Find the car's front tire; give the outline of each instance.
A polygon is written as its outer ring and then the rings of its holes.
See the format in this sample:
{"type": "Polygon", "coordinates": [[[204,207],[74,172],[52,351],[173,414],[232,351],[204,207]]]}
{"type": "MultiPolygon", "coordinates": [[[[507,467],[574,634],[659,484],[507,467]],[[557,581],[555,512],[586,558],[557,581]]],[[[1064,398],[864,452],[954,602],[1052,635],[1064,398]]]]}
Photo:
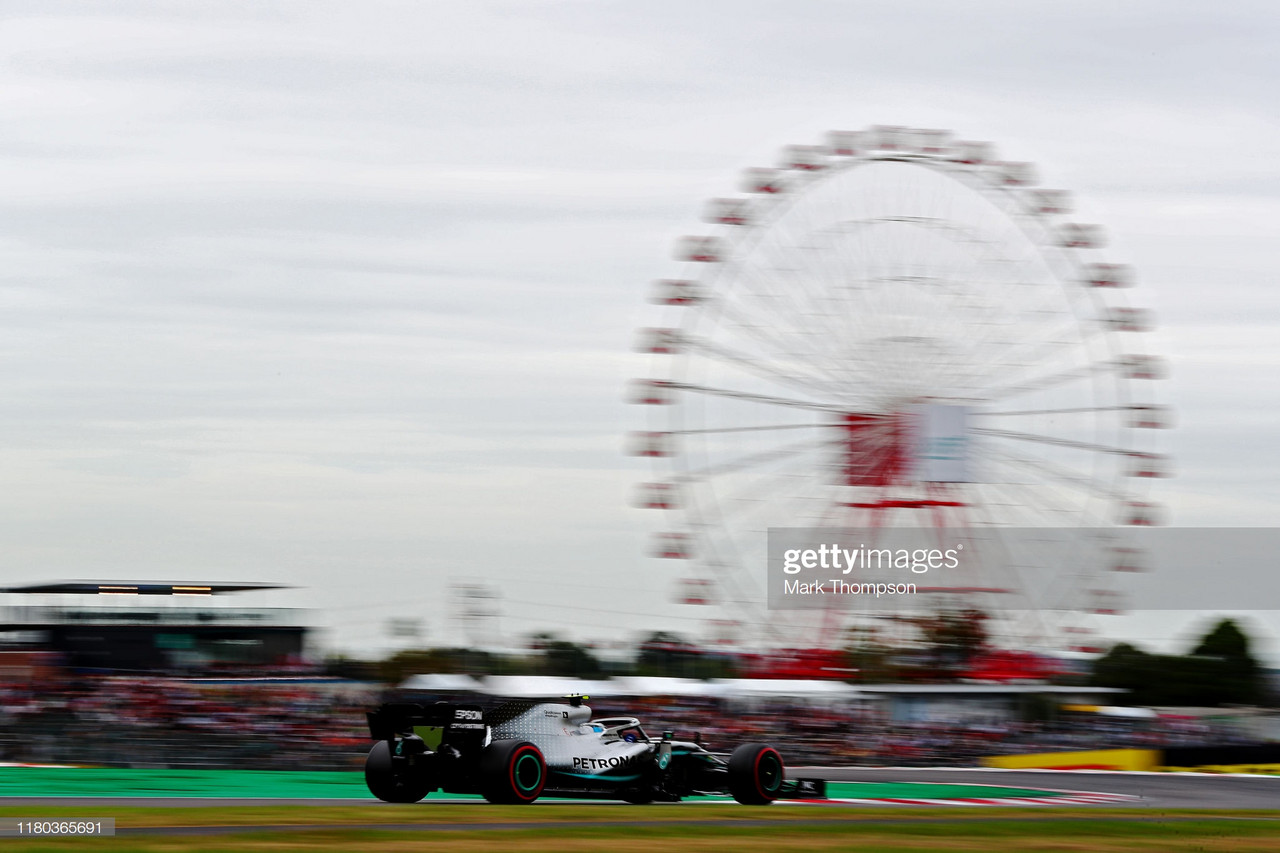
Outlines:
{"type": "Polygon", "coordinates": [[[532,803],[537,799],[546,783],[547,771],[545,760],[540,750],[530,742],[513,740],[495,741],[485,748],[480,759],[480,766],[483,796],[491,803],[520,804],[532,803]]]}
{"type": "Polygon", "coordinates": [[[777,799],[782,787],[785,771],[782,758],[776,749],[766,744],[749,743],[738,746],[731,754],[728,767],[729,791],[738,803],[753,805],[766,805],[777,799]]]}
{"type": "Polygon", "coordinates": [[[388,741],[380,741],[372,747],[365,764],[365,777],[368,788],[373,795],[383,801],[394,803],[414,803],[420,801],[435,787],[425,776],[396,773],[388,741]]]}

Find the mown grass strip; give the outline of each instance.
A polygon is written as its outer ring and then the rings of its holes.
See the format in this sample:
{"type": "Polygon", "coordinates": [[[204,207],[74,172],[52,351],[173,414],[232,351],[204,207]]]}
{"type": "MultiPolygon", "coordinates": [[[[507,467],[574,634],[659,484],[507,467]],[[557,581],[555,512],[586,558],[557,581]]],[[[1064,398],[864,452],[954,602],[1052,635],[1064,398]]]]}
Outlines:
{"type": "MultiPolygon", "coordinates": [[[[663,823],[580,826],[564,819],[549,821],[544,827],[476,831],[447,827],[425,833],[414,828],[396,831],[356,826],[323,826],[275,831],[247,829],[244,833],[206,836],[171,834],[107,838],[28,841],[6,838],[4,851],[84,850],[87,846],[106,851],[228,851],[337,850],[421,851],[427,844],[431,850],[458,853],[506,848],[543,853],[607,850],[613,853],[648,853],[676,849],[699,853],[729,849],[766,849],[772,851],[819,851],[855,849],[862,851],[981,851],[1000,849],[1035,851],[1133,851],[1196,850],[1249,853],[1276,850],[1280,839],[1280,819],[1210,816],[1200,813],[1132,813],[1066,817],[1062,814],[1029,816],[1026,810],[985,810],[981,819],[957,818],[953,812],[904,818],[899,810],[894,818],[870,817],[862,810],[808,810],[809,821],[781,816],[765,825],[756,824],[771,809],[752,809],[750,826],[734,819],[719,823],[663,823]],[[851,813],[862,818],[844,819],[841,813],[851,813]]],[[[229,820],[231,816],[205,809],[156,809],[172,818],[174,812],[201,812],[205,819],[229,820]]],[[[302,809],[330,820],[347,814],[329,815],[330,809],[302,809]]],[[[360,812],[383,811],[402,817],[401,809],[361,809],[360,812]]],[[[119,816],[118,826],[143,815],[119,816]]],[[[655,809],[631,809],[630,813],[659,814],[655,809]]],[[[517,810],[523,817],[537,807],[517,810]]]]}

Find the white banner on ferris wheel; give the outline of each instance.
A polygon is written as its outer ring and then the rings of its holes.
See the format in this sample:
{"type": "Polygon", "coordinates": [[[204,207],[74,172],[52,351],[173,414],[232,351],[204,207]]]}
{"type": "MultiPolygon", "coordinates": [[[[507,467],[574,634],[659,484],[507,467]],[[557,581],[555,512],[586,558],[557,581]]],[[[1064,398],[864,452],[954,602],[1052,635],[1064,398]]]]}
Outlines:
{"type": "Polygon", "coordinates": [[[961,405],[931,404],[915,406],[914,416],[913,479],[922,482],[959,483],[972,482],[969,460],[969,442],[967,430],[970,407],[961,405]]]}

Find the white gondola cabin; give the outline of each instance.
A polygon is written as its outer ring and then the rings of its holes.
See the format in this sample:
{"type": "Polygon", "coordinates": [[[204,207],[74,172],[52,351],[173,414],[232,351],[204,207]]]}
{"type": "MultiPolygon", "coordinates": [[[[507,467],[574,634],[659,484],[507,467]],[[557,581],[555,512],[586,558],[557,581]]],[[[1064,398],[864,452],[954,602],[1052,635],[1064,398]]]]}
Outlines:
{"type": "Polygon", "coordinates": [[[747,169],[744,173],[742,188],[745,193],[776,194],[785,192],[786,188],[785,174],[782,170],[756,167],[747,169]]]}
{"type": "Polygon", "coordinates": [[[1151,527],[1160,525],[1161,516],[1160,509],[1155,503],[1141,501],[1129,501],[1125,505],[1122,517],[1123,523],[1130,526],[1143,527],[1151,527]]]}
{"type": "Polygon", "coordinates": [[[1137,548],[1125,546],[1121,546],[1114,549],[1111,567],[1113,571],[1123,573],[1140,573],[1146,571],[1141,556],[1141,551],[1137,548]]]}
{"type": "Polygon", "coordinates": [[[993,165],[993,173],[999,182],[1007,186],[1017,186],[1021,187],[1030,186],[1036,183],[1037,177],[1034,164],[1023,161],[1003,161],[993,165]]]}
{"type": "Polygon", "coordinates": [[[1107,310],[1105,321],[1109,327],[1116,331],[1124,332],[1143,333],[1152,331],[1154,327],[1154,316],[1152,312],[1146,309],[1121,306],[1113,306],[1107,310]]]}
{"type": "Polygon", "coordinates": [[[666,432],[645,431],[632,433],[628,441],[628,452],[633,456],[657,458],[671,457],[674,453],[674,444],[671,434],[666,432]]]}
{"type": "Polygon", "coordinates": [[[911,131],[912,139],[912,150],[919,154],[932,157],[945,156],[952,151],[952,136],[949,131],[938,129],[915,129],[911,131]]]}
{"type": "Polygon", "coordinates": [[[1129,467],[1126,473],[1128,477],[1143,478],[1162,478],[1172,476],[1171,466],[1167,457],[1161,454],[1148,452],[1130,452],[1129,457],[1129,467]]]}
{"type": "Polygon", "coordinates": [[[660,305],[683,306],[691,306],[702,302],[704,298],[701,288],[694,281],[670,279],[664,279],[654,282],[651,293],[650,301],[660,305]]]}
{"type": "Polygon", "coordinates": [[[786,169],[801,171],[817,171],[826,167],[826,157],[821,147],[812,145],[789,145],[784,148],[781,157],[781,166],[786,169]]]}
{"type": "Polygon", "coordinates": [[[1085,266],[1085,282],[1089,287],[1106,288],[1126,288],[1133,286],[1133,275],[1131,267],[1123,264],[1105,263],[1093,263],[1085,266]]]}
{"type": "Polygon", "coordinates": [[[676,598],[677,603],[693,605],[711,605],[715,604],[714,586],[709,579],[701,578],[681,578],[678,583],[676,598]]]}
{"type": "Polygon", "coordinates": [[[1129,427],[1137,429],[1163,429],[1172,427],[1173,417],[1172,410],[1167,406],[1156,404],[1134,404],[1129,407],[1129,427]]]}
{"type": "Polygon", "coordinates": [[[751,203],[750,199],[734,198],[715,198],[710,201],[704,216],[705,221],[716,224],[739,226],[751,224],[751,203]]]}
{"type": "Polygon", "coordinates": [[[831,155],[843,157],[859,156],[867,151],[869,141],[865,132],[861,131],[833,131],[828,134],[828,150],[831,155]]]}
{"type": "Polygon", "coordinates": [[[878,125],[870,128],[869,133],[870,145],[875,149],[894,152],[908,150],[909,132],[907,128],[899,126],[890,126],[878,125]]]}
{"type": "Polygon", "coordinates": [[[683,338],[679,330],[668,328],[647,328],[641,330],[637,340],[636,350],[643,353],[658,354],[676,354],[680,351],[683,338]]]}
{"type": "Polygon", "coordinates": [[[722,242],[719,238],[711,236],[687,236],[681,238],[677,243],[675,254],[677,260],[702,263],[717,263],[723,259],[723,247],[722,242]]]}
{"type": "Polygon", "coordinates": [[[1101,615],[1120,615],[1123,611],[1123,604],[1121,596],[1116,591],[1106,590],[1092,590],[1090,596],[1092,603],[1091,609],[1093,613],[1101,615]]]}
{"type": "Polygon", "coordinates": [[[966,165],[981,165],[993,161],[996,155],[994,147],[991,143],[976,141],[960,141],[953,144],[953,158],[955,162],[966,165]]]}
{"type": "Polygon", "coordinates": [[[1062,215],[1071,213],[1074,209],[1069,191],[1059,189],[1037,188],[1028,191],[1027,198],[1033,211],[1038,214],[1047,215],[1062,215]]]}
{"type": "Polygon", "coordinates": [[[671,382],[663,380],[642,379],[632,381],[628,397],[629,402],[642,405],[668,405],[676,402],[671,382]]]}
{"type": "Polygon", "coordinates": [[[659,558],[668,559],[692,559],[692,540],[689,534],[677,532],[663,532],[656,534],[652,555],[659,558]]]}
{"type": "Polygon", "coordinates": [[[1064,223],[1059,227],[1058,238],[1058,243],[1061,247],[1083,249],[1093,249],[1102,248],[1105,244],[1105,233],[1101,226],[1095,224],[1077,223],[1064,223]]]}
{"type": "Polygon", "coordinates": [[[680,508],[680,492],[677,484],[666,482],[645,482],[640,484],[634,503],[636,507],[646,509],[671,510],[680,508]]]}
{"type": "Polygon", "coordinates": [[[1116,363],[1121,372],[1126,378],[1134,380],[1156,380],[1164,378],[1168,373],[1164,361],[1159,357],[1147,354],[1126,354],[1118,357],[1116,363]]]}

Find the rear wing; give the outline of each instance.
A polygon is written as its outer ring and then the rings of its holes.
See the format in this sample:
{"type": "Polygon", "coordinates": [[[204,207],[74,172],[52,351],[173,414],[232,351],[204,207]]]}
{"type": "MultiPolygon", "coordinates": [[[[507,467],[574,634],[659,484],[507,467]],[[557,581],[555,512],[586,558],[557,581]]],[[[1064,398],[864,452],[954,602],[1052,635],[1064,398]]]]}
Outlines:
{"type": "Polygon", "coordinates": [[[482,736],[485,729],[483,709],[478,705],[468,705],[439,702],[431,705],[424,705],[417,703],[386,703],[366,714],[372,739],[392,741],[399,735],[412,735],[415,727],[433,727],[443,729],[450,733],[477,732],[482,736]]]}

